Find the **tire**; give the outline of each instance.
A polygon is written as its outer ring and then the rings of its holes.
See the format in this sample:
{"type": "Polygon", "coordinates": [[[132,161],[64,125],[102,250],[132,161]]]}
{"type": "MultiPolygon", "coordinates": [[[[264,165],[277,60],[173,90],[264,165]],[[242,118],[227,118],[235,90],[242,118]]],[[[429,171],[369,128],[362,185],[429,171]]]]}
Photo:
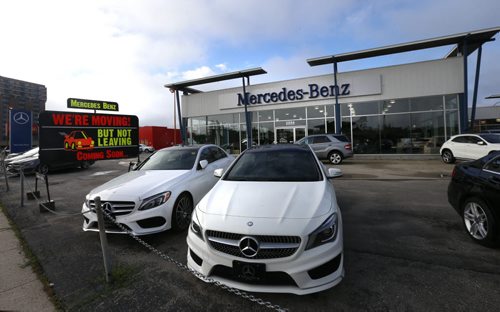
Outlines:
{"type": "Polygon", "coordinates": [[[462,208],[462,217],[464,224],[465,230],[474,241],[482,245],[490,247],[498,245],[497,235],[498,227],[497,221],[488,205],[482,200],[476,197],[472,197],[465,201],[462,208]]]}
{"type": "Polygon", "coordinates": [[[191,221],[191,217],[193,209],[193,202],[191,196],[185,193],[179,196],[174,205],[171,218],[172,228],[174,231],[179,232],[186,230],[189,226],[191,221]]]}
{"type": "Polygon", "coordinates": [[[444,163],[451,164],[453,164],[455,161],[456,160],[453,154],[450,150],[447,149],[442,151],[441,157],[444,163]]]}
{"type": "Polygon", "coordinates": [[[71,149],[74,150],[76,149],[75,143],[72,143],[71,145],[71,149]]]}
{"type": "Polygon", "coordinates": [[[48,165],[46,164],[41,163],[38,167],[38,172],[42,174],[47,174],[49,171],[48,165]]]}
{"type": "Polygon", "coordinates": [[[333,151],[328,154],[328,160],[331,164],[335,164],[336,165],[341,163],[343,159],[343,155],[339,152],[337,151],[333,151]]]}
{"type": "Polygon", "coordinates": [[[67,142],[65,142],[65,149],[68,150],[69,148],[69,143],[67,142]]]}

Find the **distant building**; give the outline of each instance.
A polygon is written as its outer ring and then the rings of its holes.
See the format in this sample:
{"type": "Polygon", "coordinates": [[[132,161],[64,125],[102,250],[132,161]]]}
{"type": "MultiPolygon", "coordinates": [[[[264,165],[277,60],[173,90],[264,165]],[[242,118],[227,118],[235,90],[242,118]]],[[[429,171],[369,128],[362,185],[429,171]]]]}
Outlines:
{"type": "MultiPolygon", "coordinates": [[[[493,130],[500,131],[500,105],[495,105],[493,106],[477,107],[476,111],[474,127],[472,132],[483,132],[493,130]]],[[[471,109],[469,109],[469,116],[471,116],[471,109]]]]}
{"type": "Polygon", "coordinates": [[[139,128],[139,143],[147,145],[152,146],[157,150],[162,148],[167,147],[173,146],[181,143],[181,137],[179,129],[173,129],[165,127],[153,126],[144,126],[139,128]]]}
{"type": "Polygon", "coordinates": [[[47,90],[44,85],[8,78],[0,76],[0,146],[7,146],[9,143],[9,110],[13,108],[18,108],[32,111],[33,115],[33,145],[38,145],[38,116],[41,111],[45,110],[45,106],[47,98],[47,90]]]}

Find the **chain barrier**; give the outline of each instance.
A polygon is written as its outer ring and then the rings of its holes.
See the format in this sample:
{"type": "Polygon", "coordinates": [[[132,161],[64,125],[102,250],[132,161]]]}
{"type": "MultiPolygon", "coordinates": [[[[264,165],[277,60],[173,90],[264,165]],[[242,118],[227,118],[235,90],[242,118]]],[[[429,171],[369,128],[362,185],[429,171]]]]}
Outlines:
{"type": "Polygon", "coordinates": [[[220,282],[213,279],[209,278],[202,274],[190,268],[186,265],[178,261],[167,255],[153,246],[147,243],[139,237],[135,235],[124,226],[116,221],[109,213],[107,210],[101,209],[105,217],[116,225],[120,229],[146,248],[155,253],[163,259],[174,264],[179,268],[192,274],[203,281],[214,285],[228,292],[236,295],[242,298],[258,304],[267,308],[277,311],[283,312],[289,310],[280,306],[264,300],[248,293],[232,287],[226,285],[220,282]]]}
{"type": "MultiPolygon", "coordinates": [[[[155,253],[163,259],[174,264],[179,268],[190,273],[207,283],[212,284],[228,292],[257,304],[276,311],[282,312],[289,311],[287,309],[257,297],[246,292],[226,285],[220,282],[210,278],[190,268],[186,265],[176,260],[162,252],[135,235],[121,224],[116,221],[105,209],[101,209],[105,217],[116,225],[120,229],[146,248],[155,253]]],[[[38,205],[54,215],[65,216],[74,216],[83,215],[92,212],[91,210],[86,212],[72,213],[60,213],[45,206],[44,203],[40,202],[38,197],[34,196],[38,205]]],[[[25,181],[29,189],[34,193],[32,185],[26,179],[25,181]]]]}
{"type": "MultiPolygon", "coordinates": [[[[37,196],[34,196],[34,200],[35,199],[37,204],[44,209],[49,212],[55,215],[62,216],[74,216],[83,215],[91,212],[90,210],[86,212],[70,213],[63,213],[53,210],[46,206],[44,202],[41,202],[37,196]]],[[[27,189],[31,191],[31,193],[35,193],[33,186],[27,179],[24,179],[24,181],[27,185],[27,189]]],[[[24,175],[24,173],[20,171],[19,175],[24,175]]],[[[24,196],[24,194],[21,195],[24,196]]]]}

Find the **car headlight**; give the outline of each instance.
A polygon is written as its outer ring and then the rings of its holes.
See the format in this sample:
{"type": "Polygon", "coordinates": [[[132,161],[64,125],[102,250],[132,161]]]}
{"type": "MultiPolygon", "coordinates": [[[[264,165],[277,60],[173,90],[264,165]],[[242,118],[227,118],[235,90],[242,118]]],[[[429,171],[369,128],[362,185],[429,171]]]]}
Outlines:
{"type": "Polygon", "coordinates": [[[338,230],[338,217],[336,213],[334,213],[327,218],[327,220],[314,231],[309,235],[308,243],[307,244],[305,250],[311,249],[332,241],[336,238],[338,230]]]}
{"type": "Polygon", "coordinates": [[[141,205],[138,210],[147,210],[158,206],[163,204],[164,203],[170,198],[171,193],[172,192],[168,191],[167,192],[161,193],[144,199],[141,205]]]}
{"type": "Polygon", "coordinates": [[[199,225],[199,221],[196,214],[196,211],[193,211],[191,223],[190,228],[191,231],[202,240],[203,240],[203,234],[201,226],[199,225]]]}

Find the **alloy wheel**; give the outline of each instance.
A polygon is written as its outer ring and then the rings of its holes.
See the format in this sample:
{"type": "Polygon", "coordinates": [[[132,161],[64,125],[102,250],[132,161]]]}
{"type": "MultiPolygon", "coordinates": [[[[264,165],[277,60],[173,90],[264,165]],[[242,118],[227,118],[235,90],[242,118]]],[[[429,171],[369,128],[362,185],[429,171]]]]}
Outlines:
{"type": "Polygon", "coordinates": [[[190,224],[193,207],[192,201],[190,197],[184,194],[178,201],[175,207],[174,212],[174,228],[177,230],[183,230],[187,228],[190,224]]]}
{"type": "Polygon", "coordinates": [[[465,225],[470,235],[475,239],[479,240],[483,240],[487,237],[488,233],[488,219],[486,214],[482,207],[477,203],[473,202],[469,202],[465,207],[463,215],[465,225]]]}

